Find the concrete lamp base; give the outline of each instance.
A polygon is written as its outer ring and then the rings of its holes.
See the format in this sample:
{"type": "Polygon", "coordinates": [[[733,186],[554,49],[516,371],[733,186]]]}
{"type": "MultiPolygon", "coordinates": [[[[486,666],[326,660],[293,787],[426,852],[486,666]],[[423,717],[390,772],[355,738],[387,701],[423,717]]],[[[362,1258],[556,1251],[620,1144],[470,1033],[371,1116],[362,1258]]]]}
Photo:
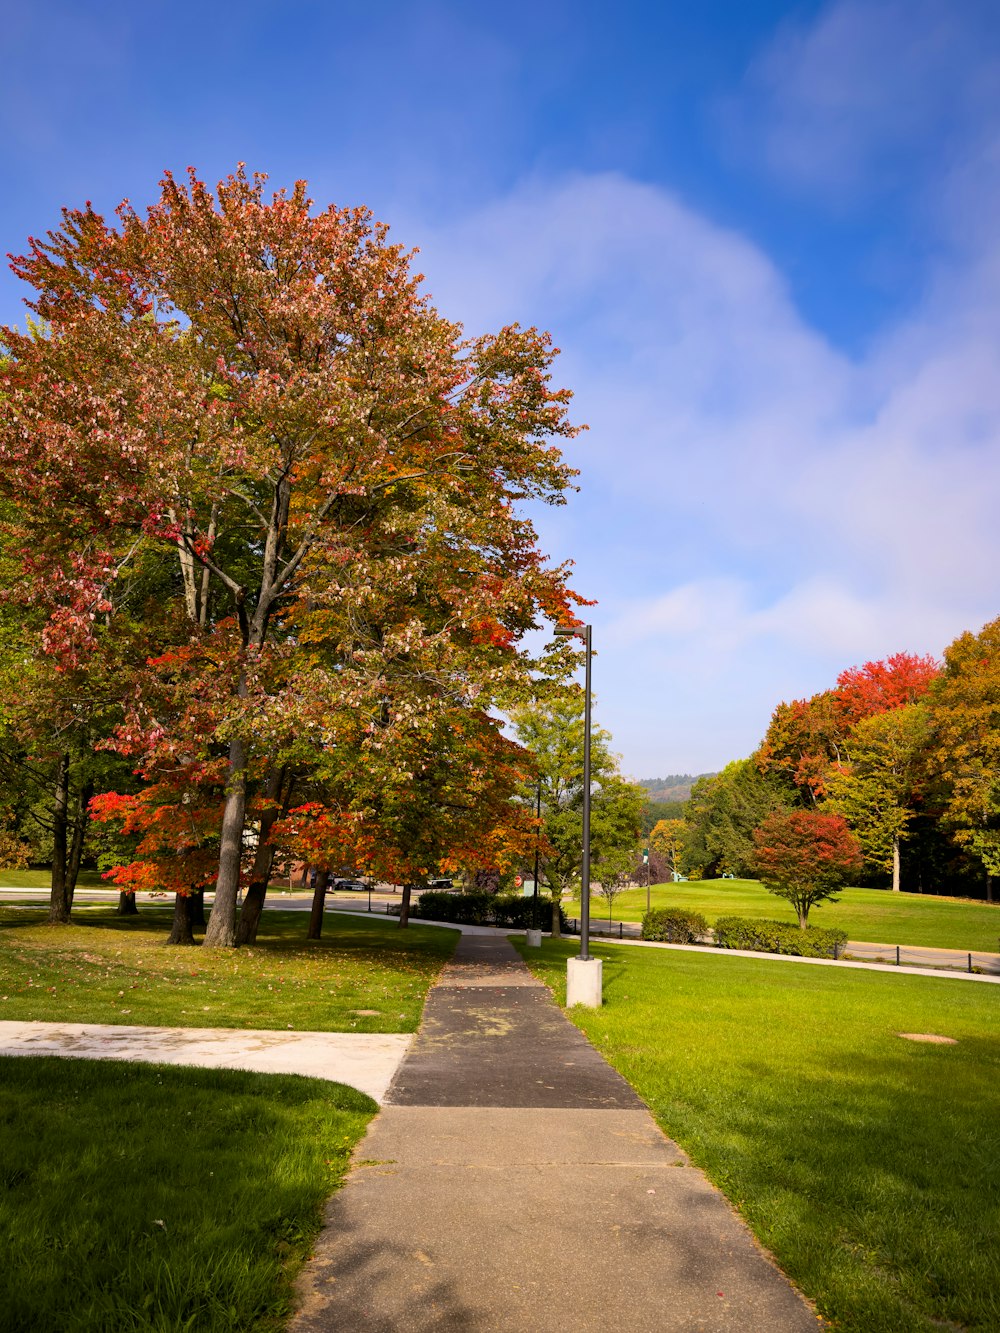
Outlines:
{"type": "Polygon", "coordinates": [[[595,1008],[602,1006],[602,960],[591,958],[586,960],[575,957],[567,961],[567,1008],[577,1004],[595,1008]]]}
{"type": "Polygon", "coordinates": [[[541,948],[541,941],[542,933],[540,929],[531,929],[529,928],[526,933],[526,943],[527,947],[537,948],[541,948]]]}

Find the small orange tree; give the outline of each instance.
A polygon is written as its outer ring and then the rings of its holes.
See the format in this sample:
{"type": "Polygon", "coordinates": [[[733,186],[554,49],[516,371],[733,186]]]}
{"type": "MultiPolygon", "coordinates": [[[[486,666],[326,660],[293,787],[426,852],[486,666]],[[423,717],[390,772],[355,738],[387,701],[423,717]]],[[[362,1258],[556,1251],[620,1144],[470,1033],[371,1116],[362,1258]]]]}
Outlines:
{"type": "Polygon", "coordinates": [[[860,849],[843,817],[799,809],[791,813],[773,813],[754,832],[756,870],[766,890],[792,903],[796,910],[800,928],[807,929],[809,909],[817,903],[834,899],[835,892],[862,869],[860,849]]]}

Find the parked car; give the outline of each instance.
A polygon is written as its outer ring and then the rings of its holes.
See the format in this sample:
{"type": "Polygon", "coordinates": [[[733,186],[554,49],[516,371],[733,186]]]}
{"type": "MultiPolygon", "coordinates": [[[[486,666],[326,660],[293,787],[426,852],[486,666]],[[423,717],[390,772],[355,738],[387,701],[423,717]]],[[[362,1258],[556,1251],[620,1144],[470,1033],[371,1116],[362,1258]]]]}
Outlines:
{"type": "Polygon", "coordinates": [[[336,879],[332,885],[333,891],[341,891],[366,893],[368,889],[366,884],[359,880],[349,879],[336,879]]]}
{"type": "Polygon", "coordinates": [[[453,880],[450,878],[437,878],[429,881],[427,886],[430,891],[449,891],[453,889],[453,880]]]}

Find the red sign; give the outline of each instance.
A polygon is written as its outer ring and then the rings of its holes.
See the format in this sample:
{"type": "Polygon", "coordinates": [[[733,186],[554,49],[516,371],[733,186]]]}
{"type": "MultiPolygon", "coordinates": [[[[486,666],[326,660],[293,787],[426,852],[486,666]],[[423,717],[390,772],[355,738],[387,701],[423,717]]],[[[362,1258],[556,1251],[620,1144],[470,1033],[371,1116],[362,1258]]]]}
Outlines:
{"type": "Polygon", "coordinates": [[[520,888],[523,886],[524,881],[521,875],[516,875],[514,881],[515,887],[520,888]]]}

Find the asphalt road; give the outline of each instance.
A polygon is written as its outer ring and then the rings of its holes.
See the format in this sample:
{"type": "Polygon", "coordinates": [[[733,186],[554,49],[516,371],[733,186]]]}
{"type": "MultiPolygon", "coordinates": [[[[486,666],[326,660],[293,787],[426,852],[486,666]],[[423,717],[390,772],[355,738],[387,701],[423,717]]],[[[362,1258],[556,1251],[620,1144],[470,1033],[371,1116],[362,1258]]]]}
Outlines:
{"type": "MultiPolygon", "coordinates": [[[[979,972],[988,975],[1000,975],[1000,953],[946,949],[907,945],[898,945],[891,943],[848,941],[847,953],[852,959],[882,964],[979,972]]],[[[265,906],[280,910],[309,911],[313,896],[310,890],[279,890],[272,887],[265,906]]],[[[591,916],[592,937],[627,940],[640,938],[640,926],[633,922],[611,922],[591,916]]],[[[359,912],[369,910],[369,895],[357,896],[330,891],[327,895],[327,910],[359,912]]],[[[0,888],[0,901],[48,901],[48,890],[32,888],[0,888]]],[[[387,886],[373,891],[370,901],[372,913],[384,914],[391,905],[399,905],[401,894],[389,891],[387,886]]],[[[85,888],[77,890],[74,901],[94,903],[114,901],[118,895],[116,891],[85,888]]],[[[137,902],[166,907],[171,901],[168,896],[156,897],[140,892],[137,902]]]]}

